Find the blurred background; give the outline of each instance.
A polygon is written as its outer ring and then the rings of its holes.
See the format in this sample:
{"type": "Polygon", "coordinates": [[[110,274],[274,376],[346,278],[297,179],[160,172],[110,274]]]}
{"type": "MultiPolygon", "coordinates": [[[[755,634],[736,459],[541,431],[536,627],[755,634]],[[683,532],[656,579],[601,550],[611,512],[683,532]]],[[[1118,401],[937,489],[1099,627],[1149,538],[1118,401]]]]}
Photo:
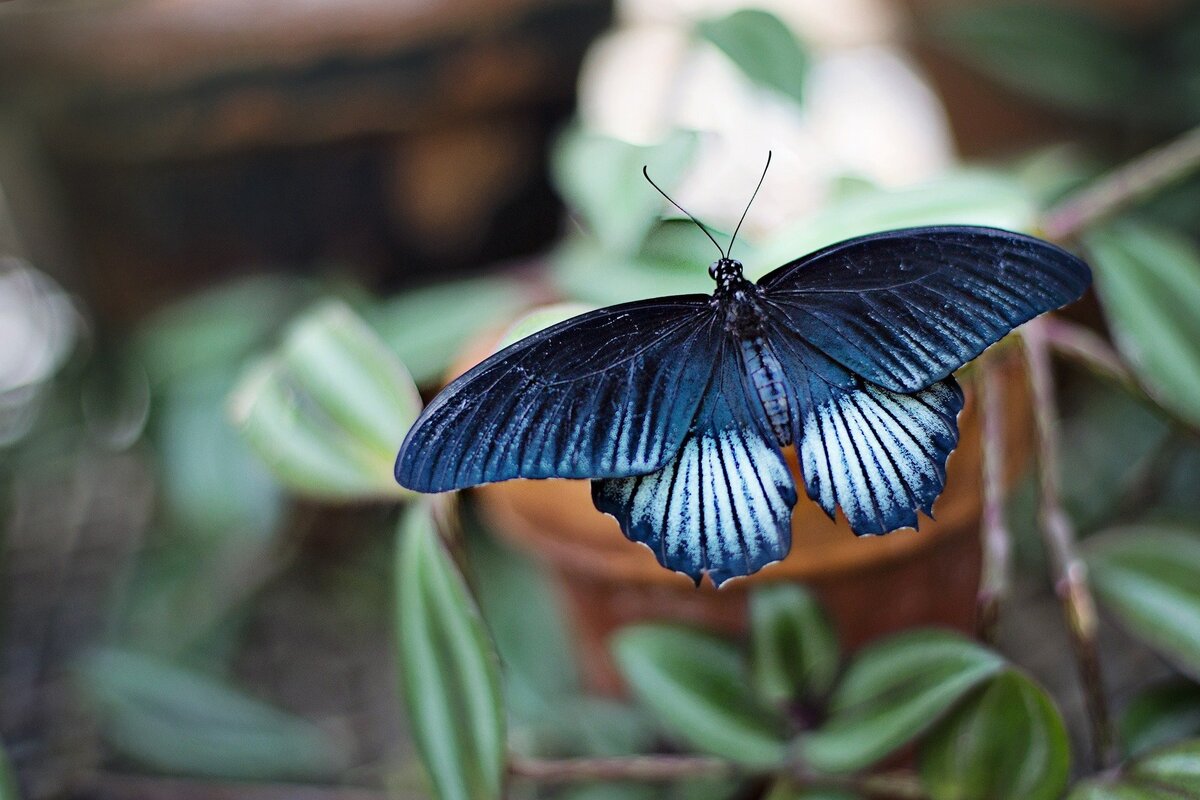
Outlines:
{"type": "MultiPolygon", "coordinates": [[[[19,797],[419,797],[427,791],[397,692],[392,587],[396,506],[410,501],[390,480],[391,460],[420,399],[490,346],[528,309],[566,301],[572,311],[644,296],[707,290],[711,244],[671,215],[640,175],[641,164],[684,206],[721,232],[733,228],[771,149],[772,165],[736,251],[754,277],[821,245],[860,232],[912,224],[979,223],[1035,232],[1040,211],[1103,172],[1200,123],[1200,5],[1184,0],[1104,0],[1031,4],[920,0],[430,0],[9,0],[0,5],[0,766],[19,797]],[[321,394],[335,383],[353,387],[368,408],[321,394]]],[[[599,518],[586,496],[520,491],[467,504],[465,564],[505,664],[512,747],[538,755],[640,752],[660,741],[603,655],[603,637],[656,602],[665,616],[735,635],[744,629],[745,598],[702,593],[650,574],[640,552],[607,553],[615,527],[570,550],[564,532],[599,518]]],[[[1147,518],[1200,524],[1200,446],[1158,411],[1080,370],[1062,370],[1065,502],[1082,534],[1147,518]]],[[[978,475],[950,484],[963,510],[933,550],[905,542],[863,557],[847,531],[796,571],[770,574],[818,584],[848,647],[918,623],[971,629],[980,568],[978,475]],[[865,588],[889,577],[889,612],[865,588]]],[[[1035,529],[1027,444],[1017,436],[1009,513],[1020,571],[998,641],[1059,699],[1077,741],[1085,725],[1035,529]]],[[[1187,261],[1200,241],[1200,180],[1186,179],[1131,210],[1165,229],[1187,261]]],[[[1109,625],[1109,684],[1118,700],[1175,670],[1109,625]]],[[[1185,334],[1163,374],[1163,403],[1196,425],[1197,344],[1185,334]]],[[[1069,316],[1093,330],[1109,330],[1091,294],[1069,316]]]]}

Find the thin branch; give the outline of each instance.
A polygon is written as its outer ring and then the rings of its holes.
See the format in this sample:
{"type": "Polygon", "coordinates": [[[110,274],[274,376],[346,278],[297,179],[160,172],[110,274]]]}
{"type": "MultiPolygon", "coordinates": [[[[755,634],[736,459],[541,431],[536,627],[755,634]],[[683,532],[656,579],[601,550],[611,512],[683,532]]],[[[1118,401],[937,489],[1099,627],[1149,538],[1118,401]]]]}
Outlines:
{"type": "Polygon", "coordinates": [[[1040,485],[1039,524],[1055,576],[1054,588],[1062,604],[1084,694],[1084,699],[1092,729],[1093,756],[1098,766],[1108,766],[1114,761],[1114,738],[1097,648],[1098,619],[1085,564],[1076,551],[1073,525],[1063,506],[1060,483],[1060,457],[1059,422],[1054,394],[1055,390],[1043,320],[1035,320],[1022,328],[1022,332],[1032,395],[1037,443],[1037,462],[1040,485]]]}
{"type": "MultiPolygon", "coordinates": [[[[534,781],[542,785],[554,785],[593,782],[665,782],[696,778],[767,778],[780,776],[786,768],[772,770],[747,769],[721,758],[693,755],[655,755],[591,758],[545,759],[509,755],[509,771],[512,776],[534,781]]],[[[927,800],[928,796],[919,777],[910,771],[896,771],[862,775],[839,776],[810,774],[800,767],[786,773],[788,780],[798,788],[842,789],[869,795],[907,800],[927,800]]]]}
{"type": "Polygon", "coordinates": [[[1200,168],[1200,127],[1196,127],[1162,146],[1152,150],[1101,177],[1087,188],[1068,198],[1043,216],[1041,228],[1047,238],[1057,241],[1066,241],[1076,238],[1090,225],[1167,186],[1200,168]]]}
{"type": "Polygon", "coordinates": [[[720,758],[689,755],[658,755],[593,758],[542,759],[515,755],[509,757],[509,770],[511,774],[547,785],[568,783],[625,781],[640,782],[662,782],[690,778],[724,778],[742,774],[732,762],[720,758]]]}
{"type": "Polygon", "coordinates": [[[985,357],[979,361],[977,385],[980,390],[982,426],[981,432],[983,508],[981,531],[983,550],[983,569],[977,603],[977,618],[980,635],[987,643],[994,641],[1000,606],[1008,592],[1011,564],[1011,539],[1004,513],[1006,494],[1005,482],[1006,448],[1002,386],[994,357],[985,357]]]}
{"type": "Polygon", "coordinates": [[[1040,333],[1047,343],[1055,352],[1080,364],[1098,376],[1118,384],[1129,392],[1144,396],[1145,392],[1112,346],[1099,334],[1082,326],[1054,316],[1047,316],[1040,321],[1040,333]]]}

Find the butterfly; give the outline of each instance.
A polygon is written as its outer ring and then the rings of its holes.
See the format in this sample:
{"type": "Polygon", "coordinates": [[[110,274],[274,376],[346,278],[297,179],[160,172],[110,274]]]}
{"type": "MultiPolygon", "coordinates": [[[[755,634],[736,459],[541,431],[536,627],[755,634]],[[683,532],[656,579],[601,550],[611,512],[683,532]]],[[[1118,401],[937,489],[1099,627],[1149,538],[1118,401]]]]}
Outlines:
{"type": "Polygon", "coordinates": [[[1086,263],[1053,244],[1017,232],[977,226],[938,226],[885,231],[834,244],[781,266],[754,283],[744,277],[742,264],[725,251],[708,269],[716,284],[712,294],[673,296],[616,305],[583,314],[533,334],[499,351],[448,385],[428,405],[409,431],[396,459],[395,478],[415,492],[442,492],[516,478],[590,478],[595,507],[616,517],[626,537],[649,546],[662,566],[716,584],[752,573],[787,555],[797,488],[782,449],[795,447],[806,493],[832,518],[839,507],[856,535],[881,534],[918,524],[917,511],[929,514],[945,483],[945,462],[958,441],[957,419],[965,398],[952,373],[1023,322],[1076,300],[1091,283],[1086,263]]]}

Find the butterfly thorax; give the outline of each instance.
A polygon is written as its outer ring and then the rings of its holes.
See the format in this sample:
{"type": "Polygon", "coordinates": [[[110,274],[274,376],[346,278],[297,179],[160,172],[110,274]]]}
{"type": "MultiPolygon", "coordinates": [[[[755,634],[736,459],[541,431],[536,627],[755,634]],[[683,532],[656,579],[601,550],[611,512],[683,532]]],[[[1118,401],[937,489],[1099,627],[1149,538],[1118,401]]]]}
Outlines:
{"type": "Polygon", "coordinates": [[[793,442],[793,421],[786,380],[781,363],[773,351],[764,333],[765,314],[762,308],[763,289],[744,278],[740,262],[723,258],[709,267],[710,275],[718,282],[712,301],[715,308],[724,313],[724,326],[740,348],[743,362],[750,385],[760,401],[766,418],[779,445],[786,446],[793,442]]]}
{"type": "Polygon", "coordinates": [[[751,338],[761,335],[764,315],[760,305],[762,289],[743,277],[741,263],[733,259],[723,258],[710,265],[709,274],[718,283],[712,298],[712,305],[724,314],[724,324],[727,331],[739,338],[751,338]]]}

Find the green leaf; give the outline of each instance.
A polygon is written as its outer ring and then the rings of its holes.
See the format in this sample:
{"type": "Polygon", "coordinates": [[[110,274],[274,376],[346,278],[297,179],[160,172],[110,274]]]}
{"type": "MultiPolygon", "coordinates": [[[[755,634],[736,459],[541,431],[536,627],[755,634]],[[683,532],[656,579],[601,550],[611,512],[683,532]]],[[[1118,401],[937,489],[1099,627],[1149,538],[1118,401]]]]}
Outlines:
{"type": "Polygon", "coordinates": [[[114,750],[146,767],[169,773],[248,780],[312,780],[333,778],[348,766],[348,755],[343,744],[307,721],[288,715],[213,679],[131,651],[108,649],[91,654],[79,667],[80,687],[95,709],[101,735],[114,750]]]}
{"type": "Polygon", "coordinates": [[[1127,754],[1135,756],[1190,736],[1200,735],[1200,685],[1184,679],[1175,678],[1150,686],[1135,697],[1125,709],[1120,720],[1121,737],[1127,754]]]}
{"type": "Polygon", "coordinates": [[[1055,800],[1067,786],[1070,758],[1068,737],[1061,715],[1044,691],[1021,673],[1010,670],[993,679],[983,692],[975,696],[934,729],[921,747],[921,776],[933,800],[1055,800]]]}
{"type": "Polygon", "coordinates": [[[401,684],[414,737],[437,794],[443,800],[482,800],[500,797],[505,766],[505,722],[499,666],[483,623],[459,571],[452,562],[436,530],[428,500],[410,506],[401,520],[397,553],[397,587],[396,606],[401,684]]]}
{"type": "Polygon", "coordinates": [[[696,748],[753,767],[769,767],[781,763],[786,755],[783,718],[758,704],[750,691],[748,671],[734,645],[701,633],[667,625],[646,624],[626,628],[616,635],[614,645],[618,666],[638,701],[652,712],[669,731],[696,748]]]}
{"type": "Polygon", "coordinates": [[[1090,11],[1057,5],[1028,3],[1024,4],[991,4],[943,10],[929,18],[929,28],[939,44],[1006,87],[1070,112],[1121,116],[1127,109],[1140,76],[1140,65],[1131,42],[1114,26],[1090,11]]]}
{"type": "Polygon", "coordinates": [[[1182,670],[1194,677],[1200,677],[1200,531],[1176,526],[1148,524],[1112,529],[1085,542],[1085,556],[1096,594],[1131,633],[1144,641],[1182,670]]]}
{"type": "Polygon", "coordinates": [[[215,539],[159,532],[149,539],[157,545],[146,548],[119,596],[109,627],[113,640],[143,654],[177,662],[187,660],[188,664],[220,662],[226,653],[212,640],[224,634],[233,634],[241,615],[237,613],[252,601],[264,582],[278,573],[289,560],[271,540],[240,536],[215,539]]]}
{"type": "Polygon", "coordinates": [[[1126,765],[1117,773],[1085,781],[1077,785],[1069,795],[1067,800],[1178,800],[1200,796],[1200,739],[1193,739],[1149,754],[1131,764],[1126,765]]]}
{"type": "Polygon", "coordinates": [[[1200,424],[1200,251],[1191,242],[1173,231],[1127,220],[1114,223],[1087,236],[1085,242],[1095,269],[1096,286],[1118,346],[1138,376],[1160,403],[1195,424],[1200,424]]]}
{"type": "Polygon", "coordinates": [[[814,768],[828,772],[847,772],[867,767],[920,735],[971,691],[1005,667],[1002,657],[957,635],[942,631],[924,630],[897,635],[863,650],[852,662],[831,697],[828,720],[819,730],[800,736],[802,757],[814,768]]]}
{"type": "Polygon", "coordinates": [[[407,370],[372,331],[350,308],[340,301],[326,301],[302,316],[291,328],[280,350],[280,364],[299,391],[304,393],[334,424],[367,447],[377,449],[391,461],[421,408],[420,396],[407,370]]]}
{"type": "Polygon", "coordinates": [[[824,246],[852,237],[889,229],[923,225],[954,224],[984,225],[1016,230],[1030,230],[1034,226],[1036,207],[1029,190],[1013,176],[979,170],[963,170],[918,186],[901,189],[871,189],[859,191],[828,204],[812,216],[796,221],[796,225],[783,228],[758,248],[752,258],[745,259],[748,277],[756,279],[779,266],[824,246]]]}
{"type": "Polygon", "coordinates": [[[491,276],[440,284],[408,291],[365,311],[365,318],[380,337],[407,368],[418,385],[433,385],[444,379],[454,360],[475,336],[506,323],[529,303],[530,291],[521,281],[501,276],[491,276]]]}
{"type": "Polygon", "coordinates": [[[642,176],[642,166],[647,166],[650,174],[664,191],[671,192],[692,160],[696,147],[696,135],[690,132],[676,131],[661,143],[645,147],[575,128],[566,132],[559,140],[552,155],[552,167],[555,183],[567,204],[580,215],[590,231],[609,253],[619,256],[630,256],[636,252],[646,234],[657,220],[664,201],[642,176]]]}
{"type": "Polygon", "coordinates": [[[839,651],[836,635],[826,615],[814,596],[801,586],[774,583],[755,589],[750,596],[750,616],[753,680],[759,696],[772,705],[781,706],[797,700],[812,702],[823,698],[832,686],[838,669],[839,651]]]}
{"type": "Polygon", "coordinates": [[[281,482],[295,491],[332,500],[359,500],[408,496],[392,479],[392,468],[396,452],[420,408],[420,396],[402,364],[349,308],[337,301],[327,301],[303,316],[292,326],[277,354],[252,366],[234,391],[231,401],[232,418],[244,437],[281,482]]]}
{"type": "Polygon", "coordinates": [[[809,61],[803,45],[780,19],[771,13],[756,9],[742,9],[719,19],[702,21],[698,27],[699,34],[718,47],[754,82],[788,96],[798,103],[802,102],[809,61]]]}

